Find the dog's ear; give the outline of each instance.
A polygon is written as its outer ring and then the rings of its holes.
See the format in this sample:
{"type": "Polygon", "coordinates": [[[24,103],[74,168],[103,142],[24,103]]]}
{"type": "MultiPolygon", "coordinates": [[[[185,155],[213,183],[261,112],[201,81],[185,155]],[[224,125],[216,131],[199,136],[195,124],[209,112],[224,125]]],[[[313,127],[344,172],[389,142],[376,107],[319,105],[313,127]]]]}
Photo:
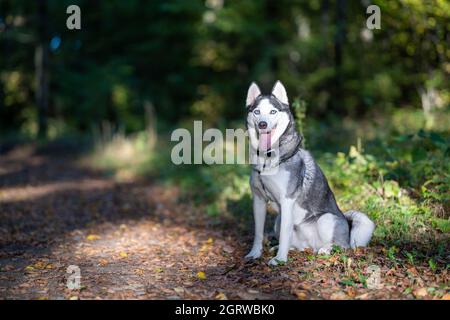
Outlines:
{"type": "Polygon", "coordinates": [[[255,101],[257,97],[261,95],[261,92],[259,88],[256,83],[255,84],[253,81],[248,90],[246,101],[246,106],[248,107],[252,105],[255,101]]]}
{"type": "Polygon", "coordinates": [[[288,99],[286,90],[282,83],[278,80],[275,84],[272,90],[272,95],[276,97],[278,100],[284,104],[288,105],[288,99]]]}

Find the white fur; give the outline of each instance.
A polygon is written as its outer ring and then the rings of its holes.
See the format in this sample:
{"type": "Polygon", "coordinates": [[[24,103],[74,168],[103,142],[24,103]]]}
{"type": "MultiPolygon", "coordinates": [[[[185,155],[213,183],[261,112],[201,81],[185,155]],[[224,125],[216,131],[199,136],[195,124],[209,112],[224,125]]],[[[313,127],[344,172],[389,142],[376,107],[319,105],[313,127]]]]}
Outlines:
{"type": "Polygon", "coordinates": [[[255,227],[255,234],[254,239],[253,246],[250,252],[246,255],[245,259],[256,259],[260,257],[262,253],[263,245],[264,232],[264,228],[266,213],[267,207],[266,209],[266,204],[265,200],[256,195],[255,194],[253,201],[253,207],[255,227]]]}
{"type": "Polygon", "coordinates": [[[293,231],[293,211],[295,199],[283,198],[280,204],[281,208],[281,217],[280,230],[279,245],[278,250],[276,256],[269,261],[269,265],[276,265],[280,262],[286,262],[287,260],[289,250],[291,246],[291,243],[293,231]]]}
{"type": "Polygon", "coordinates": [[[269,115],[271,110],[275,109],[275,107],[271,104],[269,99],[261,99],[258,105],[258,109],[261,111],[261,115],[269,115]]]}
{"type": "MultiPolygon", "coordinates": [[[[295,198],[286,198],[288,182],[290,177],[290,172],[286,170],[282,169],[274,173],[269,170],[261,172],[260,178],[262,179],[264,185],[276,199],[271,199],[278,203],[280,207],[277,206],[281,213],[279,245],[277,255],[269,261],[269,265],[275,265],[279,262],[286,262],[291,242],[294,220],[298,221],[303,219],[299,218],[295,219],[294,216],[295,198]]],[[[262,250],[262,240],[260,233],[264,228],[261,224],[265,217],[265,210],[262,214],[262,209],[258,207],[258,212],[254,212],[255,220],[255,240],[251,251],[246,257],[250,258],[256,255],[259,257],[258,253],[262,250]]],[[[255,199],[259,198],[256,194],[255,199]]]]}
{"type": "MultiPolygon", "coordinates": [[[[270,148],[277,151],[278,147],[279,139],[289,125],[289,117],[287,113],[278,111],[271,103],[269,99],[262,99],[259,103],[257,108],[247,115],[247,123],[250,141],[250,145],[252,149],[251,156],[251,163],[256,165],[259,171],[264,167],[267,169],[272,168],[278,169],[279,159],[277,156],[267,159],[262,154],[258,156],[256,151],[258,150],[258,131],[255,126],[261,121],[267,122],[269,130],[275,129],[272,135],[270,148]],[[256,109],[260,114],[254,114],[256,109]],[[274,110],[277,112],[270,113],[274,110]]],[[[276,173],[276,169],[274,172],[270,172],[270,174],[276,173]]],[[[250,87],[249,92],[252,91],[250,87]]]]}
{"type": "Polygon", "coordinates": [[[284,104],[288,104],[288,98],[286,90],[282,83],[279,81],[277,81],[272,91],[272,95],[273,95],[284,104]]]}
{"type": "Polygon", "coordinates": [[[277,127],[274,134],[273,134],[271,142],[271,147],[273,147],[277,145],[279,139],[283,134],[287,128],[289,124],[289,119],[288,115],[284,112],[278,112],[279,115],[277,123],[277,127]]]}
{"type": "Polygon", "coordinates": [[[317,223],[317,227],[318,231],[317,234],[320,238],[320,248],[316,251],[320,254],[328,254],[331,252],[333,244],[333,231],[335,226],[337,222],[336,220],[336,216],[330,213],[328,213],[323,215],[318,219],[317,223]]]}
{"type": "Polygon", "coordinates": [[[261,93],[261,92],[258,86],[254,83],[252,83],[248,91],[246,101],[246,106],[249,106],[253,104],[256,99],[261,93]]]}
{"type": "Polygon", "coordinates": [[[302,251],[308,248],[314,248],[320,246],[320,240],[318,236],[317,228],[317,224],[308,224],[302,223],[294,226],[294,233],[292,241],[292,244],[297,250],[302,251]]]}
{"type": "MultiPolygon", "coordinates": [[[[275,107],[271,104],[269,99],[262,99],[259,103],[257,108],[260,112],[260,114],[255,116],[254,111],[247,119],[251,145],[256,150],[258,146],[257,132],[255,128],[255,123],[258,123],[260,121],[266,121],[269,128],[274,128],[276,125],[276,129],[271,139],[271,148],[276,148],[279,138],[283,135],[289,124],[289,117],[287,113],[278,111],[275,107]],[[272,109],[277,113],[271,114],[272,109]]],[[[250,93],[251,86],[249,90],[250,93]]]]}
{"type": "Polygon", "coordinates": [[[249,123],[248,129],[250,141],[251,146],[254,152],[255,153],[258,148],[258,142],[257,133],[255,128],[252,122],[251,126],[249,123]]]}
{"type": "Polygon", "coordinates": [[[345,218],[353,223],[350,232],[350,244],[351,248],[354,248],[363,246],[367,246],[371,239],[373,232],[375,228],[375,224],[364,214],[360,212],[356,211],[349,211],[344,213],[345,218]]]}

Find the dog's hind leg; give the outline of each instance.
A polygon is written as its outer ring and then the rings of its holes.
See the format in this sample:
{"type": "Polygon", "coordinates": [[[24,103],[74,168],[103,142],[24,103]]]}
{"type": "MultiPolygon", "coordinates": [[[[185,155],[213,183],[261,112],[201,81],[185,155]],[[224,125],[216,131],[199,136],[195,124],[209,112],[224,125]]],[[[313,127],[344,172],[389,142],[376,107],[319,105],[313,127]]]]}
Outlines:
{"type": "MultiPolygon", "coordinates": [[[[300,225],[294,225],[293,228],[293,232],[291,240],[291,243],[289,251],[294,250],[298,250],[302,251],[307,248],[308,248],[307,242],[303,240],[304,236],[301,230],[300,229],[300,225]]],[[[280,234],[281,214],[278,214],[275,220],[274,227],[274,234],[277,240],[279,240],[280,234]]],[[[278,250],[279,246],[277,245],[270,249],[270,252],[274,252],[272,251],[278,250]]]]}
{"type": "Polygon", "coordinates": [[[280,236],[280,230],[281,218],[281,214],[278,214],[275,220],[274,225],[274,230],[273,228],[275,238],[278,240],[279,240],[280,236]]]}
{"type": "MultiPolygon", "coordinates": [[[[275,220],[273,228],[273,235],[279,242],[280,232],[281,214],[278,214],[275,220]]],[[[276,246],[271,247],[269,251],[269,252],[273,252],[277,250],[278,250],[279,245],[274,245],[276,246]]],[[[276,210],[275,207],[274,209],[276,210]]],[[[277,212],[279,212],[278,210],[277,212]]]]}
{"type": "Polygon", "coordinates": [[[349,248],[349,227],[347,222],[344,217],[340,217],[334,214],[328,213],[321,216],[317,221],[317,225],[318,235],[320,239],[320,246],[314,249],[320,254],[330,254],[332,249],[333,245],[337,245],[343,248],[349,248]]]}

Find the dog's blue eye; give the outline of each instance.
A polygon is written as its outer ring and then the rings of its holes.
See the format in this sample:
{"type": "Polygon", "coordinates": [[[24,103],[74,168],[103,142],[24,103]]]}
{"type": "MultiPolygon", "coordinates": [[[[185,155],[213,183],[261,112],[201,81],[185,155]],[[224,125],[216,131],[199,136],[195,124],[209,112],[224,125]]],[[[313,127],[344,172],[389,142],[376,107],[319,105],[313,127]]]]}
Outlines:
{"type": "Polygon", "coordinates": [[[256,109],[255,111],[254,109],[254,114],[257,115],[261,114],[260,113],[260,110],[256,109]]]}
{"type": "Polygon", "coordinates": [[[276,110],[272,110],[271,109],[270,114],[274,114],[278,112],[276,110]]]}

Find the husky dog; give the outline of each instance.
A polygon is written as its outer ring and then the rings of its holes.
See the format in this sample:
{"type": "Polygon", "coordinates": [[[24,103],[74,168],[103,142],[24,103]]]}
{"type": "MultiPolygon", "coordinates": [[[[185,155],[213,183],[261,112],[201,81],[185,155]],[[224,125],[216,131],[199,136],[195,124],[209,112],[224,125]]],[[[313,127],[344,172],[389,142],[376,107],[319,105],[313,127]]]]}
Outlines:
{"type": "Polygon", "coordinates": [[[255,225],[255,233],[253,246],[246,259],[258,259],[262,253],[266,209],[268,202],[278,214],[274,228],[275,235],[279,241],[277,256],[268,261],[270,265],[286,262],[289,249],[303,250],[309,248],[320,254],[329,254],[334,244],[344,248],[366,246],[370,241],[375,225],[364,213],[353,211],[342,213],[323,173],[309,152],[302,148],[302,138],[296,130],[293,116],[290,110],[286,90],[281,82],[277,80],[270,95],[262,95],[257,85],[253,82],[248,91],[246,102],[247,110],[247,128],[249,133],[251,152],[257,159],[253,167],[250,179],[250,183],[253,196],[253,206],[255,225]]]}

